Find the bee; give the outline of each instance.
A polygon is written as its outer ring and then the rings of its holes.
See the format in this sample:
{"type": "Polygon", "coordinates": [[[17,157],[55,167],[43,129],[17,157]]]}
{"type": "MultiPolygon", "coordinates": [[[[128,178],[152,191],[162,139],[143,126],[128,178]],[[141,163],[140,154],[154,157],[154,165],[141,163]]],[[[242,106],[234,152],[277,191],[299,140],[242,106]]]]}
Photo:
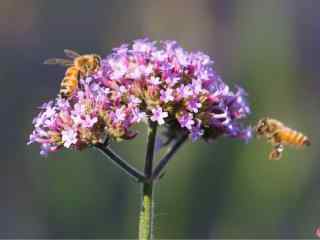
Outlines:
{"type": "Polygon", "coordinates": [[[269,160],[277,160],[281,158],[283,150],[285,145],[289,145],[298,147],[307,146],[311,145],[311,143],[307,136],[301,133],[286,126],[281,122],[275,119],[269,118],[264,118],[259,121],[255,128],[256,134],[259,137],[265,137],[273,146],[272,150],[269,155],[269,160]]]}
{"type": "Polygon", "coordinates": [[[91,54],[81,55],[74,51],[73,50],[65,49],[64,52],[69,59],[54,58],[44,61],[44,64],[56,65],[60,65],[68,67],[65,73],[65,75],[61,82],[59,94],[64,98],[68,98],[72,96],[74,92],[78,89],[79,83],[79,79],[97,72],[99,70],[101,63],[101,57],[95,54],[91,54]]]}

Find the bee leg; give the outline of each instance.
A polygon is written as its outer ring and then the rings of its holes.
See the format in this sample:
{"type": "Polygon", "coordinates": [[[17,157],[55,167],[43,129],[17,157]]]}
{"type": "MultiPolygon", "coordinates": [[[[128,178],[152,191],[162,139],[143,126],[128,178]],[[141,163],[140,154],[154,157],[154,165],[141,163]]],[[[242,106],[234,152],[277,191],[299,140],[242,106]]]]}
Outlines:
{"type": "Polygon", "coordinates": [[[278,160],[282,157],[282,153],[284,149],[284,146],[282,144],[279,144],[275,145],[269,155],[269,160],[278,160]]]}
{"type": "Polygon", "coordinates": [[[270,136],[267,136],[267,141],[271,143],[274,147],[274,148],[278,148],[280,149],[281,147],[283,152],[283,145],[280,137],[279,136],[279,131],[275,131],[274,133],[268,135],[270,136]]]}
{"type": "Polygon", "coordinates": [[[85,75],[79,71],[78,74],[77,78],[78,80],[78,89],[83,90],[84,90],[84,86],[83,81],[85,81],[85,75]]]}
{"type": "Polygon", "coordinates": [[[278,150],[273,148],[269,155],[269,160],[278,160],[280,159],[282,155],[281,152],[277,151],[278,150]]]}
{"type": "Polygon", "coordinates": [[[276,140],[273,134],[272,136],[268,136],[267,138],[267,142],[271,143],[274,147],[275,146],[279,144],[276,140]]]}
{"type": "Polygon", "coordinates": [[[268,138],[267,136],[267,141],[269,142],[273,142],[273,136],[269,136],[268,138]]]}
{"type": "Polygon", "coordinates": [[[255,135],[257,139],[261,139],[262,137],[262,135],[257,133],[255,135]]]}

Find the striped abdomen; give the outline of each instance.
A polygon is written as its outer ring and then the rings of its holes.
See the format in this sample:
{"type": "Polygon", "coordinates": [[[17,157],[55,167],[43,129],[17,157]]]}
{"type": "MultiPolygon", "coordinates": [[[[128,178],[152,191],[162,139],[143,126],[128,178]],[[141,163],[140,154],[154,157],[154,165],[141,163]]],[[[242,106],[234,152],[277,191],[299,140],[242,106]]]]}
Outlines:
{"type": "Polygon", "coordinates": [[[275,134],[275,140],[276,142],[288,145],[303,146],[307,146],[311,144],[309,140],[306,136],[299,132],[291,129],[289,128],[285,128],[280,130],[275,134]]]}
{"type": "Polygon", "coordinates": [[[62,97],[67,98],[71,96],[78,87],[78,81],[80,77],[80,71],[75,67],[73,66],[68,68],[63,79],[61,83],[60,94],[62,97]]]}

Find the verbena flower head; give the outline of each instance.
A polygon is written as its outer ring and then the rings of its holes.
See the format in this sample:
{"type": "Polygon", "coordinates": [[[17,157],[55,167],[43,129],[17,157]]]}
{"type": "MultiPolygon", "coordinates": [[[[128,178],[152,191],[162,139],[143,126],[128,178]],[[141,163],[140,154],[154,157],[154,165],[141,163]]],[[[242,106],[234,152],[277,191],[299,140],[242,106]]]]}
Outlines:
{"type": "Polygon", "coordinates": [[[245,99],[246,93],[239,86],[234,93],[222,80],[212,67],[213,62],[208,56],[200,52],[187,52],[174,41],[166,41],[158,43],[146,39],[135,40],[132,45],[122,45],[118,48],[113,49],[112,53],[102,60],[100,69],[96,74],[80,80],[79,88],[75,94],[67,100],[58,96],[55,100],[43,105],[39,114],[33,121],[34,130],[30,137],[29,143],[37,142],[41,144],[41,153],[46,154],[57,150],[62,147],[80,149],[103,141],[107,138],[119,140],[124,139],[131,139],[138,134],[130,129],[140,121],[151,121],[164,126],[172,135],[188,134],[193,141],[202,138],[206,140],[212,140],[222,135],[248,140],[251,136],[251,129],[242,127],[238,120],[246,117],[250,111],[245,99]]]}

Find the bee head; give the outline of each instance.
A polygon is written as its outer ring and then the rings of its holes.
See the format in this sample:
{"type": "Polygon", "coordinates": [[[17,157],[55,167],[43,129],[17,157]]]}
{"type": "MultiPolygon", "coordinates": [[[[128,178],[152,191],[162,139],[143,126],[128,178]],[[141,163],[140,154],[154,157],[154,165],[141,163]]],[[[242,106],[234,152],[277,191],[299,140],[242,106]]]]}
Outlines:
{"type": "Polygon", "coordinates": [[[255,130],[258,136],[263,135],[268,129],[268,118],[262,118],[264,119],[260,119],[257,124],[255,128],[255,130]]]}
{"type": "Polygon", "coordinates": [[[87,71],[91,72],[95,72],[100,68],[101,64],[101,58],[100,56],[95,54],[91,54],[90,56],[91,57],[87,59],[87,62],[86,67],[87,71]]]}
{"type": "Polygon", "coordinates": [[[100,56],[95,54],[94,56],[94,60],[96,64],[96,67],[99,68],[101,67],[101,57],[100,56]]]}
{"type": "Polygon", "coordinates": [[[94,58],[96,62],[100,64],[101,60],[101,57],[99,55],[95,54],[94,53],[93,58],[94,58]]]}

